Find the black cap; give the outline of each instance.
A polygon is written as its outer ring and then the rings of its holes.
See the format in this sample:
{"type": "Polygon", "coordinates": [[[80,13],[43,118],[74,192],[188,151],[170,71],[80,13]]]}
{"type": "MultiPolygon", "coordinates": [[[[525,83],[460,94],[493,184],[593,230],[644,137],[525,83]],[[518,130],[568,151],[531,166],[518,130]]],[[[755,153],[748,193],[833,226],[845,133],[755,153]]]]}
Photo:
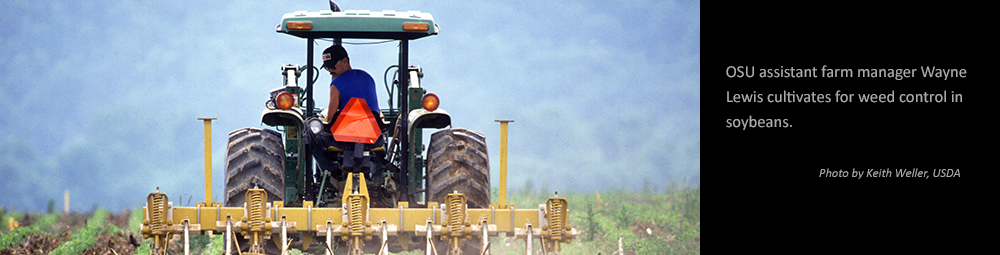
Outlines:
{"type": "Polygon", "coordinates": [[[345,49],[340,45],[333,45],[324,50],[322,55],[323,65],[321,69],[325,68],[328,66],[333,66],[340,60],[344,58],[348,58],[348,55],[345,49]]]}

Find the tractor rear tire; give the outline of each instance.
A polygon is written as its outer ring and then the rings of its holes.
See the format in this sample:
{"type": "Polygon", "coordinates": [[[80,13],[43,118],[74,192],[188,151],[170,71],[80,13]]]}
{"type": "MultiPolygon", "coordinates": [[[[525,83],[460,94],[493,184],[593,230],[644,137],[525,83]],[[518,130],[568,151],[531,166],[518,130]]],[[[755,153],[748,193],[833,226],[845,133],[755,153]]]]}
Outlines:
{"type": "MultiPolygon", "coordinates": [[[[252,127],[230,131],[227,148],[224,203],[226,207],[244,207],[246,192],[252,188],[260,188],[266,190],[268,202],[283,201],[285,188],[284,182],[285,176],[285,157],[281,134],[274,130],[252,127]]],[[[236,240],[244,252],[249,249],[248,240],[244,240],[242,235],[237,234],[236,240]]],[[[270,240],[265,242],[265,249],[272,253],[276,250],[280,253],[280,249],[270,240]]],[[[232,220],[237,221],[241,220],[237,215],[232,220]]],[[[227,243],[231,237],[227,236],[227,243]]]]}
{"type": "Polygon", "coordinates": [[[226,186],[225,207],[243,207],[247,190],[256,187],[263,189],[268,193],[268,201],[283,201],[284,196],[285,158],[281,134],[274,130],[252,127],[235,130],[229,134],[229,142],[227,147],[225,187],[226,186]]]}
{"type": "MultiPolygon", "coordinates": [[[[427,202],[439,202],[443,209],[447,194],[454,192],[462,193],[466,198],[468,208],[488,208],[490,201],[489,166],[487,148],[484,135],[474,131],[463,129],[447,129],[432,134],[428,151],[427,178],[427,202]]],[[[482,244],[478,237],[464,241],[464,247],[460,247],[464,254],[479,254],[482,244]]],[[[438,252],[447,251],[448,247],[447,242],[440,242],[437,246],[438,252]]],[[[480,224],[474,219],[467,219],[472,224],[480,224]]]]}
{"type": "Polygon", "coordinates": [[[488,208],[490,201],[489,166],[487,149],[484,135],[474,131],[463,129],[450,129],[437,132],[432,135],[428,151],[427,182],[428,197],[427,201],[443,203],[447,194],[456,191],[465,195],[469,208],[488,208]]]}

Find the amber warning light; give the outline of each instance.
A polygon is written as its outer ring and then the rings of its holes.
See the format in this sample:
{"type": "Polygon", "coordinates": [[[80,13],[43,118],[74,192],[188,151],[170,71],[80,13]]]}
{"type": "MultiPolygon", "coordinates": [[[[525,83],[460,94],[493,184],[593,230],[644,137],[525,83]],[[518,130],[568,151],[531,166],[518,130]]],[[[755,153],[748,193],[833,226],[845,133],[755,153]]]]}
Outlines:
{"type": "Polygon", "coordinates": [[[277,97],[277,103],[276,101],[278,107],[283,110],[287,110],[291,108],[294,104],[294,98],[291,93],[285,92],[281,92],[277,97]]]}
{"type": "Polygon", "coordinates": [[[439,105],[439,99],[436,95],[432,93],[427,93],[429,94],[424,95],[421,101],[421,103],[424,109],[428,111],[433,111],[437,109],[439,105]]]}
{"type": "Polygon", "coordinates": [[[313,28],[313,24],[310,22],[287,22],[287,28],[291,30],[310,30],[313,28]]]}
{"type": "Polygon", "coordinates": [[[404,23],[403,26],[403,30],[406,31],[428,31],[429,29],[429,24],[425,23],[404,23]]]}

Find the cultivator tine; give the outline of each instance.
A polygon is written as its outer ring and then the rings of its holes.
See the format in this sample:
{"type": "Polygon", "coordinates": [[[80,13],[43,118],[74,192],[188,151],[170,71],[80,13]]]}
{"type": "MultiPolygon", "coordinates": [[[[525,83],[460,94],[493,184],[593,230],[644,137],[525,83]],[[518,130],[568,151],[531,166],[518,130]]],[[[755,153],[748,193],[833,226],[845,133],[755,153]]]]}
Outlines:
{"type": "MultiPolygon", "coordinates": [[[[286,247],[290,245],[293,240],[288,240],[287,244],[286,242],[285,245],[286,247]]],[[[288,250],[286,249],[284,249],[281,254],[281,255],[285,255],[286,254],[288,250]]]]}
{"type": "Polygon", "coordinates": [[[546,254],[548,254],[546,244],[547,243],[541,240],[540,241],[540,245],[542,250],[542,254],[548,255],[546,254]]]}
{"type": "Polygon", "coordinates": [[[387,246],[387,242],[385,241],[383,241],[381,246],[380,247],[378,255],[388,254],[387,249],[386,251],[387,246]]]}
{"type": "Polygon", "coordinates": [[[231,222],[231,218],[227,214],[226,227],[226,236],[229,238],[225,246],[226,255],[232,254],[231,253],[231,248],[232,244],[235,240],[235,235],[233,234],[231,226],[232,226],[231,222]]]}
{"type": "Polygon", "coordinates": [[[242,255],[242,251],[239,242],[236,241],[236,236],[234,232],[231,232],[232,234],[231,238],[232,237],[231,241],[235,243],[236,244],[237,252],[241,255],[242,255]]]}
{"type": "Polygon", "coordinates": [[[281,222],[281,238],[283,246],[282,247],[282,254],[284,254],[288,249],[288,244],[285,243],[285,240],[289,240],[287,238],[287,228],[286,224],[287,224],[286,220],[283,216],[281,222]]]}
{"type": "Polygon", "coordinates": [[[488,227],[487,222],[484,215],[484,217],[481,222],[482,230],[482,237],[481,235],[482,241],[483,247],[482,247],[480,255],[484,255],[489,254],[489,250],[488,231],[488,227]]]}
{"type": "Polygon", "coordinates": [[[331,248],[332,246],[332,235],[333,237],[332,230],[332,223],[328,221],[326,231],[327,229],[326,239],[327,237],[326,244],[328,252],[327,255],[333,255],[333,252],[331,248]]]}
{"type": "Polygon", "coordinates": [[[183,225],[184,245],[184,254],[186,255],[190,255],[190,249],[189,226],[189,222],[186,218],[183,225]]]}
{"type": "Polygon", "coordinates": [[[426,242],[427,247],[425,250],[426,255],[438,255],[438,254],[434,245],[433,241],[433,237],[432,228],[433,222],[429,219],[428,219],[426,224],[427,224],[426,232],[427,244],[426,242]]]}
{"type": "Polygon", "coordinates": [[[329,243],[325,243],[324,246],[326,248],[327,252],[327,254],[332,255],[335,253],[333,252],[331,247],[329,243]]]}
{"type": "Polygon", "coordinates": [[[484,255],[489,254],[490,243],[488,242],[486,242],[486,245],[485,243],[484,248],[480,255],[484,255]]]}
{"type": "Polygon", "coordinates": [[[527,255],[531,255],[532,253],[532,242],[533,232],[532,227],[530,222],[529,221],[526,228],[527,232],[526,245],[526,249],[525,254],[527,255]]]}
{"type": "Polygon", "coordinates": [[[379,250],[379,255],[386,254],[388,254],[387,248],[388,238],[388,228],[386,223],[384,219],[381,222],[382,230],[381,232],[382,244],[379,250]]]}

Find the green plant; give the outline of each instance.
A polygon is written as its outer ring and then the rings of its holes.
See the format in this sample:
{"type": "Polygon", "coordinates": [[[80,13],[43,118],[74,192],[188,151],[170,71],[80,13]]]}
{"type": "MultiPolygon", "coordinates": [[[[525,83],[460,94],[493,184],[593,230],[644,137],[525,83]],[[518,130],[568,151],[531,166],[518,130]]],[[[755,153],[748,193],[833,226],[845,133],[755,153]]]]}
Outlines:
{"type": "MultiPolygon", "coordinates": [[[[30,235],[36,233],[44,233],[50,231],[53,224],[58,220],[58,216],[54,214],[47,214],[34,222],[29,226],[21,226],[0,235],[0,250],[13,247],[22,242],[30,235]]],[[[12,219],[23,219],[23,214],[19,213],[12,213],[10,217],[0,217],[0,219],[5,219],[4,223],[12,219]]],[[[10,228],[5,223],[4,228],[10,228]]]]}
{"type": "Polygon", "coordinates": [[[152,251],[150,246],[152,245],[152,239],[146,239],[142,241],[142,242],[136,249],[134,254],[152,254],[152,251]]]}
{"type": "Polygon", "coordinates": [[[211,237],[211,241],[207,244],[205,246],[202,254],[222,254],[224,251],[224,244],[225,240],[223,235],[215,235],[211,237]]]}
{"type": "Polygon", "coordinates": [[[600,234],[603,232],[596,218],[597,213],[593,209],[593,204],[587,203],[587,210],[585,218],[584,217],[586,231],[585,232],[584,241],[593,241],[596,235],[600,234]]]}
{"type": "Polygon", "coordinates": [[[621,228],[628,228],[630,223],[632,222],[632,218],[629,211],[630,204],[622,204],[618,209],[617,213],[615,215],[615,223],[616,227],[621,228]]]}
{"type": "Polygon", "coordinates": [[[39,219],[32,223],[32,227],[37,227],[39,230],[44,231],[49,231],[52,229],[52,225],[53,225],[58,221],[59,217],[59,215],[55,213],[51,213],[43,216],[39,219]]]}
{"type": "Polygon", "coordinates": [[[499,188],[496,186],[492,186],[491,188],[490,203],[493,204],[497,204],[499,200],[499,188]]]}
{"type": "Polygon", "coordinates": [[[92,247],[93,247],[96,236],[106,229],[104,222],[108,216],[109,212],[103,209],[93,211],[94,215],[87,221],[87,225],[79,231],[75,232],[70,236],[70,240],[64,243],[52,251],[51,254],[61,255],[62,254],[77,254],[92,247]]]}
{"type": "Polygon", "coordinates": [[[0,250],[11,248],[24,241],[26,237],[32,233],[38,231],[28,227],[23,227],[12,230],[0,235],[0,250]]]}
{"type": "Polygon", "coordinates": [[[534,187],[533,183],[531,179],[527,179],[524,186],[522,187],[521,192],[521,196],[524,197],[528,197],[533,195],[534,191],[534,187]]]}
{"type": "Polygon", "coordinates": [[[286,255],[299,255],[306,254],[308,253],[304,253],[298,249],[297,249],[291,248],[293,249],[289,249],[285,254],[286,255]]]}
{"type": "Polygon", "coordinates": [[[683,191],[683,205],[682,209],[685,218],[693,222],[699,221],[700,217],[700,183],[695,189],[687,190],[683,191]]]}
{"type": "Polygon", "coordinates": [[[140,227],[144,218],[144,213],[141,207],[134,209],[130,212],[128,230],[134,233],[140,233],[140,227]]]}
{"type": "Polygon", "coordinates": [[[191,253],[198,254],[203,253],[201,252],[210,248],[213,241],[212,238],[206,235],[194,235],[190,237],[190,245],[191,253]]]}
{"type": "Polygon", "coordinates": [[[15,211],[10,211],[12,212],[8,212],[2,217],[0,217],[0,231],[7,231],[10,227],[9,223],[13,220],[14,221],[22,221],[25,216],[25,214],[21,212],[15,211]]]}
{"type": "Polygon", "coordinates": [[[47,211],[45,211],[49,214],[53,213],[54,211],[55,204],[55,200],[54,199],[50,199],[48,202],[47,207],[47,211]]]}

